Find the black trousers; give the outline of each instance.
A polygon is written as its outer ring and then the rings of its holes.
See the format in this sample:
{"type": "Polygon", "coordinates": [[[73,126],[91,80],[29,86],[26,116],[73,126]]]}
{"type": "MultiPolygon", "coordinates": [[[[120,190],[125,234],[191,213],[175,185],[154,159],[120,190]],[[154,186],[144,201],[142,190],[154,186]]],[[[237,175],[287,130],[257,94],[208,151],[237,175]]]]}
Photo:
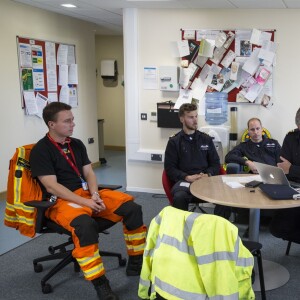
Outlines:
{"type": "Polygon", "coordinates": [[[177,181],[172,188],[171,193],[173,197],[173,207],[183,210],[188,211],[188,207],[190,202],[192,202],[193,196],[190,192],[190,188],[189,187],[190,183],[185,181],[177,181]]]}
{"type": "MultiPolygon", "coordinates": [[[[81,246],[87,246],[93,244],[98,243],[98,233],[111,227],[115,224],[115,222],[99,217],[91,217],[85,214],[77,217],[69,224],[74,227],[76,235],[78,238],[81,246]]],[[[116,210],[113,212],[116,214],[123,217],[123,222],[125,226],[128,230],[133,230],[138,228],[143,225],[143,219],[142,210],[141,206],[136,203],[132,201],[129,201],[124,203],[116,210]]]]}
{"type": "Polygon", "coordinates": [[[291,241],[298,243],[300,243],[300,207],[295,207],[297,208],[283,209],[278,211],[273,218],[270,224],[270,233],[276,237],[291,241]]]}

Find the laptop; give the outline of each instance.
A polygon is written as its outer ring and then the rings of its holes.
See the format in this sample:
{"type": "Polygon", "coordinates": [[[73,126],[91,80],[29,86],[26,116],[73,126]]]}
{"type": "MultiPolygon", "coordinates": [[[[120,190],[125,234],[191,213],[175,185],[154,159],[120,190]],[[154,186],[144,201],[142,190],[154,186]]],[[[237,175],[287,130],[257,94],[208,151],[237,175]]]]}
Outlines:
{"type": "Polygon", "coordinates": [[[275,200],[294,199],[295,195],[297,195],[300,193],[296,189],[292,188],[287,178],[282,169],[277,167],[265,164],[254,162],[254,163],[261,178],[263,183],[258,187],[271,198],[275,200]]]}

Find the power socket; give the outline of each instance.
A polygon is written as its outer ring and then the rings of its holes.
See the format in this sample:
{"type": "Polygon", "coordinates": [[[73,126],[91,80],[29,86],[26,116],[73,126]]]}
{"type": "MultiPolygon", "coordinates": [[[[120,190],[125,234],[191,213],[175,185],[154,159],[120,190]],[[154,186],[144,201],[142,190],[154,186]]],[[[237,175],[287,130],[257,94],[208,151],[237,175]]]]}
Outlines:
{"type": "Polygon", "coordinates": [[[160,154],[151,154],[151,160],[154,161],[162,161],[162,155],[160,154]]]}
{"type": "Polygon", "coordinates": [[[147,120],[147,113],[141,113],[141,120],[147,120]]]}
{"type": "Polygon", "coordinates": [[[90,144],[94,143],[94,138],[92,137],[90,138],[88,138],[88,144],[90,144]]]}

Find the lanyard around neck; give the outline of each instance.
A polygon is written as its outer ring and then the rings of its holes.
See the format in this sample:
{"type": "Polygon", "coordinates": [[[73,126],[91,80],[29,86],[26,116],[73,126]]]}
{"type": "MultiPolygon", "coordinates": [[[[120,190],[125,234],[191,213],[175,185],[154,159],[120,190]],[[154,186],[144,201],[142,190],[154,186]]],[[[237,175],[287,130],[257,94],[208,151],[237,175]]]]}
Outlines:
{"type": "Polygon", "coordinates": [[[50,141],[58,150],[65,159],[81,180],[82,182],[83,180],[83,179],[79,171],[77,165],[76,167],[76,162],[74,154],[72,149],[70,145],[70,141],[69,140],[67,144],[68,150],[69,150],[72,157],[73,161],[72,161],[58,144],[56,141],[54,141],[52,137],[48,134],[47,135],[47,136],[50,141]]]}

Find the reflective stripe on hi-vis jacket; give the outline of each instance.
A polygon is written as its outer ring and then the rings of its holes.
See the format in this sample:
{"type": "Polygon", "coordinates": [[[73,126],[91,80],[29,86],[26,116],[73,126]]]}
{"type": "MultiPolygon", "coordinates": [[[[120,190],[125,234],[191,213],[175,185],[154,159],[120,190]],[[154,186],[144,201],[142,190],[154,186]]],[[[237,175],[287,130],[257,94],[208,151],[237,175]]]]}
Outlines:
{"type": "Polygon", "coordinates": [[[17,148],[15,153],[11,160],[10,159],[7,187],[7,198],[4,221],[5,225],[19,230],[21,234],[31,237],[35,236],[35,224],[36,212],[33,207],[29,207],[23,204],[24,202],[32,200],[42,200],[42,191],[37,181],[31,177],[31,174],[29,160],[30,153],[34,145],[34,143],[17,148]]]}
{"type": "Polygon", "coordinates": [[[252,256],[239,237],[237,227],[225,219],[212,215],[201,215],[176,209],[172,207],[166,207],[151,222],[148,232],[139,285],[139,297],[143,299],[155,299],[158,292],[164,299],[205,300],[209,299],[218,300],[256,299],[250,282],[254,261],[252,256]]]}

